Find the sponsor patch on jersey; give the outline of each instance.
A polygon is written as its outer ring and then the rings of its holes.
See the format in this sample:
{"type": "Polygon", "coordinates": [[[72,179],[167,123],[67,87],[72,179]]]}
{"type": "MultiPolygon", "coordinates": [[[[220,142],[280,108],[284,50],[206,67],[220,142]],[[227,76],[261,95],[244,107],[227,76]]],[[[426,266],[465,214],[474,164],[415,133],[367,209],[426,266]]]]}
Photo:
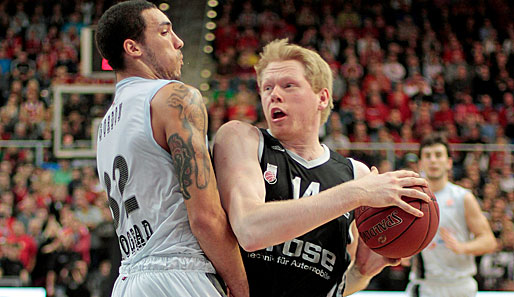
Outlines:
{"type": "Polygon", "coordinates": [[[274,184],[277,182],[277,178],[276,173],[277,175],[277,170],[278,166],[271,164],[268,163],[267,166],[267,170],[264,172],[263,176],[267,183],[268,182],[270,184],[274,184]]]}

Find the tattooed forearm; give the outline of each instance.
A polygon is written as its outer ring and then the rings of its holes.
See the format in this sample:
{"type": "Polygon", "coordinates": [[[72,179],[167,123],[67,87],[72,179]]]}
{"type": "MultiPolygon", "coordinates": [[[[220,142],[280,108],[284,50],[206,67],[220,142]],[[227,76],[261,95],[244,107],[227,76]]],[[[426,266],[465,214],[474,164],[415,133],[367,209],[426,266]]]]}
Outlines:
{"type": "MultiPolygon", "coordinates": [[[[192,184],[193,178],[195,184],[199,189],[203,189],[207,187],[209,183],[211,170],[210,159],[206,145],[205,140],[207,132],[207,113],[200,92],[195,89],[182,84],[175,84],[174,91],[170,95],[167,102],[169,107],[176,108],[179,113],[179,117],[182,123],[184,133],[180,133],[184,137],[182,138],[177,134],[172,135],[168,141],[170,143],[178,138],[182,141],[183,149],[187,150],[189,154],[188,165],[189,172],[188,179],[189,183],[188,186],[192,184]],[[175,139],[171,138],[176,135],[175,139]],[[192,176],[193,172],[194,169],[194,176],[192,176]]],[[[174,162],[177,162],[174,152],[171,145],[169,145],[174,162]]],[[[189,193],[185,187],[182,189],[185,190],[190,197],[189,193]]],[[[179,176],[179,180],[181,179],[180,172],[178,172],[179,176]]],[[[175,164],[175,167],[179,166],[175,164]]]]}
{"type": "Polygon", "coordinates": [[[179,181],[180,188],[184,198],[184,199],[188,200],[192,197],[187,189],[192,183],[191,179],[192,169],[191,165],[192,157],[194,154],[191,150],[191,146],[187,145],[181,137],[177,134],[174,134],[169,137],[168,143],[170,150],[173,164],[175,168],[177,177],[179,181]]]}

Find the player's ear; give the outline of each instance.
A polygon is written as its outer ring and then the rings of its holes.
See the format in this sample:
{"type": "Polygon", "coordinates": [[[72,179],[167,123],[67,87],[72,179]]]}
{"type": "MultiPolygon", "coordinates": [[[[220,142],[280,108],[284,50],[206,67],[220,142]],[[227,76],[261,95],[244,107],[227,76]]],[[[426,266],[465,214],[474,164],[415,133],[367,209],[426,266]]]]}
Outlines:
{"type": "Polygon", "coordinates": [[[330,95],[328,90],[327,88],[323,88],[319,93],[319,99],[318,110],[323,110],[328,107],[330,99],[330,95]]]}
{"type": "Polygon", "coordinates": [[[123,44],[123,47],[126,54],[132,57],[140,57],[142,54],[140,46],[137,42],[131,39],[126,39],[123,44]]]}
{"type": "Polygon", "coordinates": [[[448,161],[447,166],[448,166],[448,170],[451,170],[453,167],[453,159],[450,157],[448,157],[448,161]]]}

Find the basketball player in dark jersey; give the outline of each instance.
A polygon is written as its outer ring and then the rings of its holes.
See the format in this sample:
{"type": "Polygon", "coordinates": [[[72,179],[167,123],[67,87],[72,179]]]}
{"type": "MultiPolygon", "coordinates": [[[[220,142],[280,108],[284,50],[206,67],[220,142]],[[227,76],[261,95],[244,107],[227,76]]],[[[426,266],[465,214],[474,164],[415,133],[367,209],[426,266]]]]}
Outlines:
{"type": "Polygon", "coordinates": [[[255,66],[263,109],[269,130],[259,129],[248,124],[235,121],[227,123],[218,130],[214,146],[214,160],[221,199],[241,248],[250,286],[250,295],[254,297],[295,296],[323,297],[347,295],[366,287],[370,279],[388,265],[398,264],[399,259],[387,259],[373,252],[359,240],[353,220],[353,209],[363,205],[378,207],[395,205],[416,216],[423,214],[401,200],[400,196],[408,196],[428,201],[428,196],[421,192],[404,187],[427,184],[418,174],[408,171],[399,171],[381,174],[373,167],[371,171],[363,163],[342,157],[318,142],[319,127],[326,122],[332,107],[332,73],[327,63],[314,51],[290,44],[285,40],[277,40],[264,47],[259,63],[255,66]]]}

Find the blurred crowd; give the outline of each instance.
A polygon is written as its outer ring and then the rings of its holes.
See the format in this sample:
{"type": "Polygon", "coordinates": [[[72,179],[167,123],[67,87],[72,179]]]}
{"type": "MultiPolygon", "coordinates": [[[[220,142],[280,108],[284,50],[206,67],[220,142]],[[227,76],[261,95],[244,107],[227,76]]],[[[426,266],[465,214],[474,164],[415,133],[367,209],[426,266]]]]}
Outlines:
{"type": "MultiPolygon", "coordinates": [[[[332,68],[334,75],[334,113],[319,134],[322,141],[339,152],[378,167],[381,172],[402,168],[417,170],[416,152],[395,151],[396,163],[387,158],[384,151],[349,151],[349,145],[356,142],[399,143],[416,143],[422,136],[435,131],[444,131],[451,142],[477,144],[473,152],[454,151],[453,180],[474,192],[487,216],[499,243],[497,252],[477,258],[480,290],[514,290],[514,181],[512,151],[484,151],[483,144],[514,144],[514,4],[507,0],[477,0],[472,6],[466,1],[353,1],[319,0],[244,1],[220,0],[217,11],[213,57],[217,64],[206,96],[209,115],[209,139],[213,138],[220,125],[229,120],[241,120],[265,127],[253,69],[263,45],[277,38],[287,38],[292,42],[317,50],[332,68]]],[[[0,147],[0,285],[11,284],[46,287],[49,296],[107,296],[119,263],[119,252],[106,195],[100,188],[94,161],[56,159],[51,148],[45,150],[43,164],[36,166],[33,149],[0,147]]],[[[95,23],[103,11],[115,1],[103,0],[45,1],[0,0],[0,140],[52,140],[53,106],[51,88],[53,84],[99,82],[80,75],[80,29],[95,23]]],[[[112,99],[110,95],[71,94],[64,97],[62,134],[64,146],[76,146],[77,141],[91,139],[92,119],[101,117],[112,99]]],[[[371,282],[370,289],[403,290],[409,269],[400,266],[387,269],[371,282]]]]}
{"type": "MultiPolygon", "coordinates": [[[[46,288],[48,296],[109,296],[120,260],[118,244],[105,192],[100,187],[94,161],[68,160],[59,160],[54,157],[51,148],[45,150],[43,164],[36,165],[33,149],[0,146],[0,286],[38,286],[46,288]]],[[[10,1],[0,0],[0,140],[53,140],[52,121],[53,111],[51,85],[56,84],[91,83],[100,81],[80,76],[80,33],[82,28],[95,23],[106,8],[115,1],[10,1]]],[[[91,138],[92,119],[103,115],[112,98],[104,94],[89,95],[68,94],[63,97],[63,121],[62,130],[64,147],[73,145],[78,141],[91,138]]]]}

